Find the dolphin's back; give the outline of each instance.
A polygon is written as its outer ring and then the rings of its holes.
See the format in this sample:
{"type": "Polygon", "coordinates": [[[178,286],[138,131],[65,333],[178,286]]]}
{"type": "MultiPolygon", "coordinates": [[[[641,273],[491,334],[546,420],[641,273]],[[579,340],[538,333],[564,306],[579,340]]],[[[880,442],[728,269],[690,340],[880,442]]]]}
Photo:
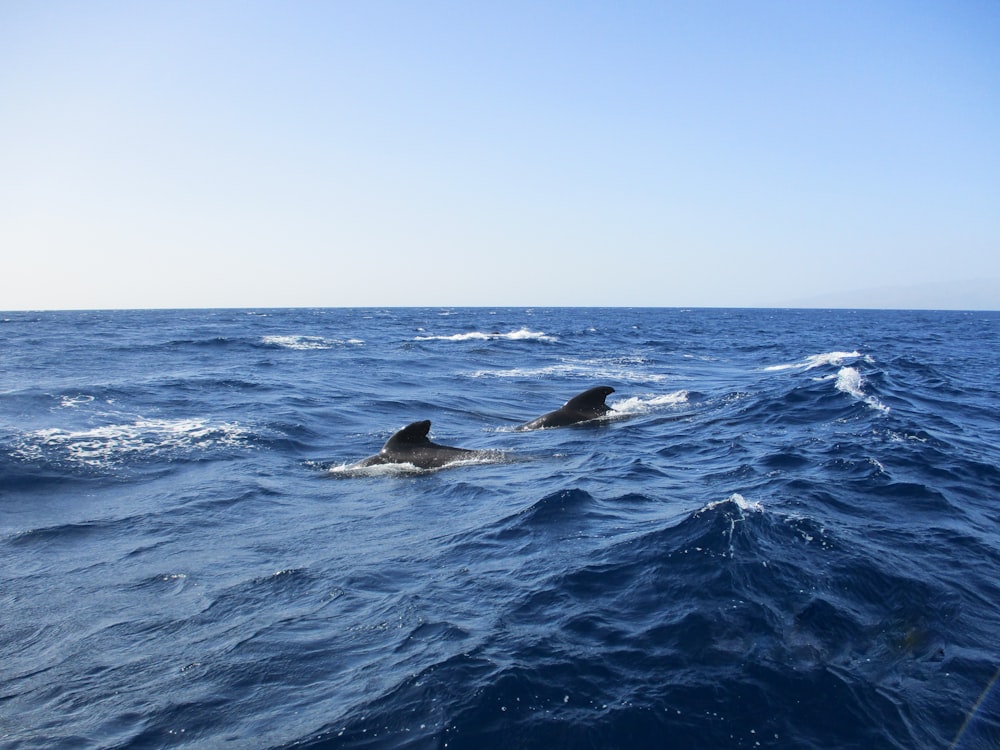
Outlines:
{"type": "Polygon", "coordinates": [[[423,420],[410,424],[393,434],[386,442],[383,447],[383,452],[405,447],[411,449],[416,446],[431,444],[428,436],[431,424],[430,420],[423,420]]]}
{"type": "Polygon", "coordinates": [[[410,424],[396,432],[388,439],[379,453],[357,462],[354,466],[365,467],[393,463],[402,463],[411,464],[420,468],[435,468],[467,458],[477,453],[476,451],[435,444],[429,440],[428,436],[431,425],[430,420],[423,420],[410,424]]]}
{"type": "Polygon", "coordinates": [[[563,406],[556,410],[543,415],[517,428],[525,430],[564,426],[590,420],[605,415],[610,409],[605,403],[605,398],[615,390],[608,386],[597,386],[581,393],[568,400],[563,406]]]}
{"type": "Polygon", "coordinates": [[[615,390],[608,386],[599,386],[590,389],[568,400],[562,408],[569,411],[573,411],[582,414],[592,414],[596,417],[606,414],[609,410],[605,402],[606,397],[615,390]]]}

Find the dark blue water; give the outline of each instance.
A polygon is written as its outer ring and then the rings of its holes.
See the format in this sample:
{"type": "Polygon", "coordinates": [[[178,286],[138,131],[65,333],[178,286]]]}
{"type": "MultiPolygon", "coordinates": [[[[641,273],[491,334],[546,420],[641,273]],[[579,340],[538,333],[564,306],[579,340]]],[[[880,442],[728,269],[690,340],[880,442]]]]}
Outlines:
{"type": "Polygon", "coordinates": [[[444,748],[983,748],[1000,746],[1000,697],[991,688],[1000,659],[1000,313],[575,309],[396,309],[14,313],[0,315],[0,741],[3,748],[444,748]],[[348,464],[377,451],[394,429],[430,418],[435,442],[502,452],[476,463],[420,473],[396,467],[354,471],[348,464]],[[513,427],[600,383],[615,387],[610,417],[583,426],[524,433],[513,427]]]}

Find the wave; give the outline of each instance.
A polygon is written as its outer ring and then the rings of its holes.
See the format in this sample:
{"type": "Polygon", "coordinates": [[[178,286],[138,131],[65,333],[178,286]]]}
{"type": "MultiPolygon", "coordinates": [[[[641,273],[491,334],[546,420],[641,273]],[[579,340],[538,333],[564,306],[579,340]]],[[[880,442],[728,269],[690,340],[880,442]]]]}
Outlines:
{"type": "Polygon", "coordinates": [[[486,333],[477,331],[448,335],[429,335],[415,336],[414,341],[430,341],[434,340],[459,342],[466,341],[492,341],[497,340],[553,342],[558,340],[557,337],[538,331],[533,331],[527,328],[521,328],[507,333],[493,332],[486,333]]]}
{"type": "MultiPolygon", "coordinates": [[[[840,365],[848,360],[857,360],[863,356],[857,351],[848,352],[840,351],[833,351],[809,356],[799,362],[773,365],[762,368],[766,372],[773,372],[791,370],[807,371],[825,365],[840,365]]],[[[865,360],[871,362],[870,357],[865,360]]]]}
{"type": "Polygon", "coordinates": [[[793,370],[805,372],[826,366],[835,366],[840,367],[835,375],[824,375],[813,380],[820,381],[834,380],[836,390],[854,397],[876,411],[888,414],[889,408],[874,396],[864,392],[864,379],[859,369],[855,366],[859,361],[871,365],[875,361],[868,355],[864,355],[856,351],[830,351],[809,356],[798,362],[773,365],[762,368],[763,372],[779,372],[793,370]]]}
{"type": "Polygon", "coordinates": [[[720,500],[711,501],[694,513],[692,517],[696,518],[705,512],[709,512],[721,509],[738,509],[741,517],[744,513],[749,512],[758,513],[763,512],[763,507],[759,501],[748,501],[745,497],[738,493],[734,493],[727,498],[720,500]]]}
{"type": "Polygon", "coordinates": [[[585,515],[586,509],[595,503],[595,498],[589,493],[578,488],[561,490],[545,496],[526,508],[520,510],[509,519],[514,527],[536,526],[540,524],[565,524],[568,518],[578,515],[585,515]]]}
{"type": "Polygon", "coordinates": [[[76,394],[74,395],[60,395],[60,408],[78,408],[83,405],[95,401],[95,396],[87,394],[76,394]]]}
{"type": "Polygon", "coordinates": [[[362,345],[364,341],[354,338],[346,340],[330,339],[318,336],[300,335],[268,335],[261,338],[261,344],[268,347],[274,347],[295,350],[323,350],[346,345],[362,345]]]}
{"type": "Polygon", "coordinates": [[[185,348],[189,347],[225,349],[245,343],[243,339],[220,336],[200,338],[172,339],[168,341],[161,341],[150,339],[135,341],[123,340],[113,348],[117,351],[150,351],[169,350],[175,348],[185,348]]]}
{"type": "Polygon", "coordinates": [[[680,405],[688,402],[689,394],[688,390],[679,390],[674,392],[657,396],[639,397],[631,397],[612,402],[608,405],[611,410],[609,416],[613,417],[624,416],[632,416],[650,413],[661,408],[680,405]]]}
{"type": "MultiPolygon", "coordinates": [[[[489,638],[471,643],[460,620],[433,618],[425,646],[402,680],[374,689],[309,734],[279,747],[448,746],[493,748],[515,745],[602,746],[657,746],[668,731],[677,747],[753,747],[780,738],[795,746],[927,746],[912,729],[889,722],[908,683],[891,684],[881,672],[887,662],[904,663],[918,685],[926,673],[934,674],[945,629],[954,616],[953,606],[937,607],[943,590],[877,564],[827,535],[817,522],[764,510],[761,504],[737,494],[709,502],[678,522],[662,520],[651,530],[575,557],[562,554],[547,564],[505,574],[505,586],[515,581],[489,638]],[[838,719],[833,730],[827,722],[786,721],[779,706],[802,697],[806,710],[838,719]],[[844,591],[853,591],[860,600],[845,600],[844,591]],[[816,560],[822,561],[824,575],[816,576],[816,560]],[[868,711],[867,721],[848,720],[868,711]]],[[[540,533],[539,540],[602,503],[583,490],[568,490],[546,496],[503,525],[540,533]]],[[[392,642],[408,644],[402,628],[392,642]]]]}
{"type": "Polygon", "coordinates": [[[836,390],[850,395],[866,404],[870,407],[883,413],[889,413],[889,407],[885,405],[876,397],[865,393],[863,389],[863,379],[860,373],[856,368],[847,366],[840,369],[836,376],[836,390]]]}
{"type": "Polygon", "coordinates": [[[95,468],[105,468],[122,464],[130,460],[152,458],[174,453],[211,450],[221,448],[247,447],[253,433],[236,422],[216,423],[204,418],[183,419],[138,419],[131,423],[112,424],[75,431],[58,428],[39,429],[24,433],[15,441],[12,456],[26,462],[54,461],[95,468]]]}

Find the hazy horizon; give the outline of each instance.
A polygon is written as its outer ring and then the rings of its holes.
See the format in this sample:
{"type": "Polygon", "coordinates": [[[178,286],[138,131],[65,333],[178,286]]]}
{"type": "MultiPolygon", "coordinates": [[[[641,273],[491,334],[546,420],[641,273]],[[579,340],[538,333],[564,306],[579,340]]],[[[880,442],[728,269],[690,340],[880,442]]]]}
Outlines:
{"type": "Polygon", "coordinates": [[[498,304],[453,305],[445,304],[398,305],[386,304],[356,305],[295,305],[274,306],[240,305],[222,307],[104,308],[30,308],[3,310],[4,313],[24,312],[95,311],[113,310],[278,309],[327,308],[334,309],[355,308],[359,309],[414,308],[439,308],[443,309],[462,308],[574,308],[621,308],[732,309],[791,309],[814,310],[832,309],[855,310],[886,310],[996,312],[1000,310],[1000,279],[984,282],[961,284],[922,285],[913,287],[894,287],[851,290],[806,300],[791,301],[785,304],[736,306],[728,305],[691,305],[675,304],[653,305],[559,305],[530,304],[520,305],[498,304]],[[967,307],[951,306],[947,301],[957,297],[970,301],[967,307]]]}

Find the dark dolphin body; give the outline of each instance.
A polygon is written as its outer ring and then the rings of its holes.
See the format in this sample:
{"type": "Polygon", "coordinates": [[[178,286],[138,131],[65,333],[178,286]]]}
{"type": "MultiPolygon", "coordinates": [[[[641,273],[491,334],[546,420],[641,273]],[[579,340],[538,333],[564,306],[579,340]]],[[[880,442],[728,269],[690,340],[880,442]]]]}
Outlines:
{"type": "Polygon", "coordinates": [[[366,458],[352,465],[351,468],[360,468],[386,464],[410,464],[421,469],[436,468],[458,461],[472,459],[492,454],[491,452],[464,449],[440,445],[431,442],[427,437],[431,424],[430,420],[423,420],[408,425],[391,436],[378,454],[366,458]]]}
{"type": "Polygon", "coordinates": [[[557,410],[548,413],[518,427],[517,430],[529,430],[569,425],[594,419],[603,416],[611,410],[605,403],[605,398],[615,390],[608,386],[598,386],[583,392],[572,398],[557,410]]]}

